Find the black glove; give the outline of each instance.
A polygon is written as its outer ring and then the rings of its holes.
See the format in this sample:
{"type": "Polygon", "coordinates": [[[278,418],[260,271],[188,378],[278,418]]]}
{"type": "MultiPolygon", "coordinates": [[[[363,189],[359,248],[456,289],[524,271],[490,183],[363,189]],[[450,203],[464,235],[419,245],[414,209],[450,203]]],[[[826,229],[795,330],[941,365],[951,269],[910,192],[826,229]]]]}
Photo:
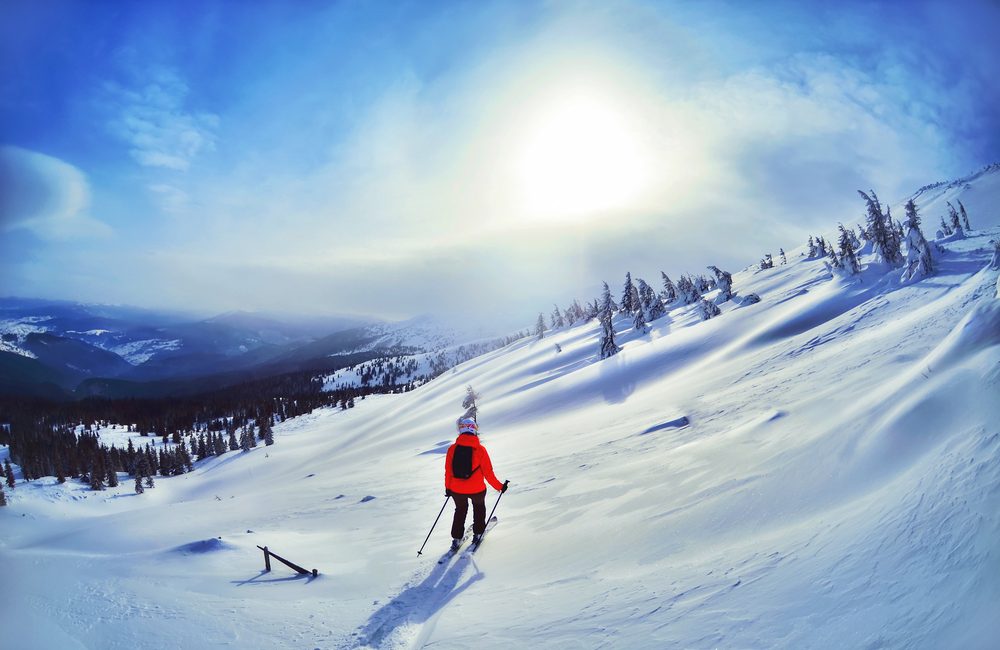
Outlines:
{"type": "Polygon", "coordinates": [[[505,480],[501,490],[501,494],[506,492],[508,488],[509,484],[509,480],[505,480]]]}
{"type": "Polygon", "coordinates": [[[452,493],[450,489],[446,489],[445,494],[446,498],[452,496],[452,493]]]}

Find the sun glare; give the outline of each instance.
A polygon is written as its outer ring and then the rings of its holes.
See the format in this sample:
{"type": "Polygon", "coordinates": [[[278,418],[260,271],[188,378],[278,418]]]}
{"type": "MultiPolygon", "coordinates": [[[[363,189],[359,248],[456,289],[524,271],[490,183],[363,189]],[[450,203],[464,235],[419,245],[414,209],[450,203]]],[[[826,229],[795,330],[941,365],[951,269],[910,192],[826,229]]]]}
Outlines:
{"type": "Polygon", "coordinates": [[[629,207],[639,198],[648,181],[648,165],[639,139],[625,112],[594,95],[574,94],[549,102],[527,122],[515,164],[515,173],[525,215],[531,220],[542,221],[571,220],[629,207]]]}

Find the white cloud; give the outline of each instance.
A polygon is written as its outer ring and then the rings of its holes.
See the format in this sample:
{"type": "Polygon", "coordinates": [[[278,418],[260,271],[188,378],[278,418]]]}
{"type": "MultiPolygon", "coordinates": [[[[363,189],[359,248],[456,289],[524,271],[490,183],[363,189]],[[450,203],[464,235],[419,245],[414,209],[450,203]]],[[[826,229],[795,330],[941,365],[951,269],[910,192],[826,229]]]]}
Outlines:
{"type": "Polygon", "coordinates": [[[135,73],[135,82],[128,86],[109,82],[105,87],[115,113],[109,124],[111,132],[130,146],[130,154],[140,165],[186,172],[195,158],[201,153],[213,150],[215,143],[215,132],[219,124],[219,117],[212,113],[191,110],[185,105],[190,89],[177,72],[167,67],[155,67],[141,74],[135,73]]]}
{"type": "Polygon", "coordinates": [[[27,230],[47,239],[66,239],[87,236],[106,236],[112,232],[108,225],[88,215],[90,192],[86,177],[78,168],[55,157],[13,146],[0,146],[0,230],[27,230]]]}

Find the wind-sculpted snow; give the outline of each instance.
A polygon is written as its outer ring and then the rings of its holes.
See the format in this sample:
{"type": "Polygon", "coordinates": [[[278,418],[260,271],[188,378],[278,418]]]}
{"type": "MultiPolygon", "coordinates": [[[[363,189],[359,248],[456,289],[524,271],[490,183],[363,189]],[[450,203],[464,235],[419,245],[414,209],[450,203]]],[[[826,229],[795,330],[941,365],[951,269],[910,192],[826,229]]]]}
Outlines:
{"type": "Polygon", "coordinates": [[[960,184],[927,188],[917,199],[925,223],[935,223],[947,201],[961,198],[972,223],[965,239],[939,243],[934,274],[911,282],[863,254],[860,276],[833,279],[825,263],[785,247],[789,264],[733,274],[738,295],[759,294],[761,302],[744,307],[725,301],[719,315],[703,323],[695,306],[676,306],[642,333],[626,317],[615,321],[618,355],[598,361],[601,327],[597,321],[560,329],[483,354],[404,394],[368,396],[351,409],[321,410],[275,426],[276,445],[207,459],[183,476],[157,479],[156,487],[136,496],[127,480],[118,489],[94,493],[72,480],[62,487],[45,478],[6,491],[10,506],[0,509],[0,561],[10,593],[0,610],[5,643],[18,648],[652,648],[991,648],[1000,636],[996,571],[1000,545],[1000,269],[987,268],[1000,227],[1000,173],[990,172],[960,184]],[[499,478],[512,481],[496,512],[502,521],[474,559],[435,563],[448,544],[451,507],[444,502],[442,462],[469,383],[479,394],[479,424],[499,478]],[[276,564],[265,574],[260,545],[320,573],[314,580],[276,564]],[[443,504],[444,513],[420,558],[415,553],[443,504]]]}

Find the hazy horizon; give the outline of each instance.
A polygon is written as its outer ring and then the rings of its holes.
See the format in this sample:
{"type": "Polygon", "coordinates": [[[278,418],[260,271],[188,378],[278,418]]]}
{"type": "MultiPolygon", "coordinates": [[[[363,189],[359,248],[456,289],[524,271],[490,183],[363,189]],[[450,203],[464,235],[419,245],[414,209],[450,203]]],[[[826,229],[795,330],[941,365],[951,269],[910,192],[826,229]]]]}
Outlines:
{"type": "Polygon", "coordinates": [[[605,280],[617,294],[627,271],[659,287],[659,271],[701,273],[709,263],[736,271],[779,249],[800,246],[808,235],[860,220],[863,210],[855,190],[873,188],[892,203],[928,183],[960,177],[1000,158],[1000,87],[991,69],[999,55],[1000,8],[991,2],[837,3],[642,2],[237,4],[30,2],[15,0],[0,12],[0,221],[0,294],[217,314],[235,311],[405,319],[422,314],[530,325],[538,312],[594,298],[605,280]]]}

